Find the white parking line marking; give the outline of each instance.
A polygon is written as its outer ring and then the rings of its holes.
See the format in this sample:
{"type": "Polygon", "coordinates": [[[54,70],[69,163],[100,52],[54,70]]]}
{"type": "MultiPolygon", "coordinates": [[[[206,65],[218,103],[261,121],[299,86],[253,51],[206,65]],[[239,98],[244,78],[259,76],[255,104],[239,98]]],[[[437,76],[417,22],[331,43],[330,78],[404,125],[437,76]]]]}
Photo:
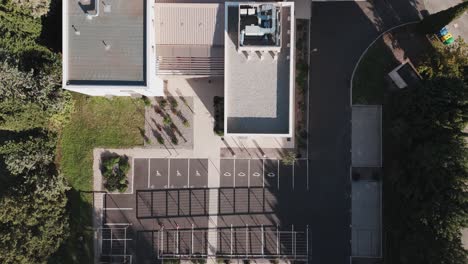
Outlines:
{"type": "Polygon", "coordinates": [[[109,211],[114,210],[133,210],[133,208],[103,208],[103,210],[109,211]]]}
{"type": "Polygon", "coordinates": [[[235,177],[236,173],[235,175],[236,169],[236,159],[234,159],[233,174],[234,175],[233,180],[233,185],[234,189],[236,186],[236,182],[235,178],[237,177],[235,177]]]}
{"type": "Polygon", "coordinates": [[[306,165],[307,165],[306,169],[307,168],[306,172],[307,174],[306,180],[307,178],[307,191],[309,191],[309,162],[307,161],[306,165]]]}
{"type": "Polygon", "coordinates": [[[170,159],[166,160],[168,161],[168,185],[167,185],[169,189],[170,185],[170,159]]]}
{"type": "Polygon", "coordinates": [[[250,161],[252,160],[249,160],[248,163],[248,176],[249,174],[248,181],[248,187],[250,187],[250,161]]]}
{"type": "Polygon", "coordinates": [[[130,241],[133,239],[129,238],[117,238],[107,239],[103,238],[100,240],[107,241],[130,241]]]}
{"type": "Polygon", "coordinates": [[[294,191],[295,177],[295,165],[294,167],[295,161],[292,165],[292,188],[294,191]]]}
{"type": "Polygon", "coordinates": [[[187,175],[188,180],[187,182],[187,186],[190,186],[190,159],[187,159],[188,166],[187,175]]]}
{"type": "Polygon", "coordinates": [[[264,189],[265,186],[265,159],[262,159],[262,173],[263,171],[262,176],[262,185],[264,189]]]}
{"type": "Polygon", "coordinates": [[[280,172],[279,167],[280,162],[281,161],[277,160],[277,176],[278,174],[277,178],[278,176],[277,183],[277,187],[279,191],[280,188],[280,175],[279,170],[280,172]]]}
{"type": "Polygon", "coordinates": [[[149,189],[150,187],[151,171],[151,167],[150,163],[151,165],[150,159],[148,159],[148,185],[147,185],[149,189]]]}
{"type": "Polygon", "coordinates": [[[132,223],[105,223],[104,225],[112,226],[123,225],[132,225],[132,223]]]}

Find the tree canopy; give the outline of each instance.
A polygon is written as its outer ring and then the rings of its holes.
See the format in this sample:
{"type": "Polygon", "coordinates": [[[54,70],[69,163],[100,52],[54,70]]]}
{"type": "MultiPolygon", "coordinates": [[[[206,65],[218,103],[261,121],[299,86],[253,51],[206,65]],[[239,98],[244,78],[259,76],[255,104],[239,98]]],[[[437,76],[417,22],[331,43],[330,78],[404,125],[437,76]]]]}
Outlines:
{"type": "Polygon", "coordinates": [[[62,175],[58,174],[53,163],[54,157],[55,143],[53,135],[42,134],[5,142],[0,146],[0,154],[4,163],[0,166],[5,167],[10,175],[10,183],[7,189],[0,199],[0,253],[0,263],[45,263],[50,255],[55,252],[68,235],[68,221],[66,211],[67,198],[66,193],[69,188],[62,175]]]}
{"type": "Polygon", "coordinates": [[[0,133],[9,138],[0,137],[0,263],[46,263],[69,236],[69,221],[67,211],[67,194],[69,187],[63,176],[59,173],[54,164],[57,135],[51,131],[57,131],[61,124],[66,121],[72,107],[69,93],[61,89],[61,73],[60,56],[55,54],[38,42],[42,31],[41,16],[48,12],[50,0],[2,0],[0,5],[0,133]]]}
{"type": "Polygon", "coordinates": [[[466,44],[459,42],[457,46],[450,48],[441,48],[428,59],[421,72],[425,78],[422,85],[400,90],[390,96],[390,133],[393,145],[398,146],[394,159],[386,165],[394,168],[388,179],[391,186],[393,203],[399,205],[399,219],[389,223],[389,229],[399,245],[399,263],[464,263],[468,255],[461,245],[461,229],[468,225],[468,160],[464,130],[468,120],[468,92],[464,72],[467,57],[461,54],[466,54],[466,44]]]}

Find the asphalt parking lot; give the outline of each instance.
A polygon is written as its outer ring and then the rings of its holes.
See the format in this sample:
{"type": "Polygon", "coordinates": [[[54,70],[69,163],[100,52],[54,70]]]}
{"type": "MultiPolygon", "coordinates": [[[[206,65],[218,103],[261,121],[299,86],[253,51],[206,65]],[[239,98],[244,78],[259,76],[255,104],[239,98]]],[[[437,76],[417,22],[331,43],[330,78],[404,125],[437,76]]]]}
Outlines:
{"type": "Polygon", "coordinates": [[[220,188],[208,188],[208,159],[161,159],[139,158],[133,160],[133,180],[134,192],[130,194],[106,194],[104,199],[103,220],[104,228],[101,237],[101,252],[112,258],[133,258],[132,263],[154,263],[154,258],[182,254],[191,254],[206,258],[209,221],[210,217],[217,216],[219,255],[231,255],[230,250],[234,250],[233,255],[258,254],[273,254],[279,250],[283,254],[288,254],[286,243],[292,238],[286,238],[290,233],[281,234],[278,230],[292,223],[300,223],[301,212],[294,212],[291,203],[306,202],[304,194],[309,190],[307,160],[299,160],[292,165],[284,165],[279,160],[269,159],[221,159],[219,173],[220,188]],[[276,236],[281,236],[280,246],[275,244],[276,236]],[[211,205],[214,201],[218,205],[215,211],[211,205]],[[211,195],[215,195],[217,201],[210,200],[211,195]],[[258,235],[265,231],[265,235],[258,235]]]}

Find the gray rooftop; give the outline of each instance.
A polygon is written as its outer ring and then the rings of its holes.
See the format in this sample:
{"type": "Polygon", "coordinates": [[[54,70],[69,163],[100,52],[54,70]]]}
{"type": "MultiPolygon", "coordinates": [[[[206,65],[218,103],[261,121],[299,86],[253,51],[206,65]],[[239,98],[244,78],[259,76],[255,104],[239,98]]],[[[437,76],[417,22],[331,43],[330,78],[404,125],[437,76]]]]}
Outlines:
{"type": "Polygon", "coordinates": [[[144,84],[145,80],[145,17],[144,12],[145,0],[107,0],[103,1],[95,0],[68,0],[68,17],[69,21],[68,38],[68,81],[73,84],[144,84]],[[100,4],[96,9],[95,3],[100,4]]]}
{"type": "Polygon", "coordinates": [[[224,4],[204,4],[200,3],[190,4],[179,3],[175,4],[167,3],[155,3],[155,22],[156,28],[155,41],[157,45],[195,45],[224,46],[224,4]]]}
{"type": "MultiPolygon", "coordinates": [[[[227,107],[227,132],[243,134],[289,134],[289,130],[290,68],[290,61],[286,58],[291,53],[285,44],[275,61],[274,53],[266,51],[250,53],[250,59],[247,52],[238,52],[237,48],[238,38],[238,6],[229,6],[228,11],[228,37],[225,41],[226,59],[225,71],[227,107]]],[[[287,17],[289,8],[283,8],[282,16],[287,17]]],[[[284,28],[288,28],[287,19],[282,19],[284,28]]],[[[285,39],[283,43],[288,43],[290,39],[285,39]]],[[[285,34],[284,39],[290,36],[285,34]]]]}

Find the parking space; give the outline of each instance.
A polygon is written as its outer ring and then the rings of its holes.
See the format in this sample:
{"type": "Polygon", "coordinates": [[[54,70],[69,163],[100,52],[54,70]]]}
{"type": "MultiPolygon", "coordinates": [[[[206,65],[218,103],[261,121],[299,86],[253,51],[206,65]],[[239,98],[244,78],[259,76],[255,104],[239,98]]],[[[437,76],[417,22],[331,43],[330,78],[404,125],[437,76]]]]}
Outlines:
{"type": "Polygon", "coordinates": [[[189,184],[190,188],[206,188],[208,183],[208,159],[190,159],[189,162],[189,184]]]}
{"type": "Polygon", "coordinates": [[[169,160],[165,159],[149,159],[149,167],[148,188],[152,189],[163,186],[163,187],[167,187],[169,183],[168,174],[169,176],[169,160]]]}
{"type": "Polygon", "coordinates": [[[267,159],[265,160],[264,161],[264,183],[266,188],[273,189],[278,189],[279,183],[279,172],[278,174],[280,161],[276,160],[267,159]]]}
{"type": "Polygon", "coordinates": [[[281,191],[289,191],[293,189],[293,183],[294,177],[293,173],[294,173],[293,165],[286,165],[281,162],[279,164],[278,172],[279,182],[278,189],[281,191]]]}
{"type": "Polygon", "coordinates": [[[307,171],[308,161],[306,160],[298,160],[294,165],[294,181],[293,187],[294,191],[299,192],[307,191],[309,188],[308,169],[307,171]]]}
{"type": "Polygon", "coordinates": [[[235,159],[234,162],[234,169],[235,173],[234,184],[235,187],[248,187],[249,185],[249,177],[250,179],[249,170],[249,164],[250,160],[246,159],[235,159]]]}
{"type": "Polygon", "coordinates": [[[170,188],[188,188],[189,160],[187,159],[170,159],[169,162],[169,184],[170,188]]]}
{"type": "Polygon", "coordinates": [[[134,185],[136,190],[140,189],[144,189],[148,188],[148,181],[141,180],[144,179],[148,179],[149,172],[148,167],[149,169],[148,159],[140,159],[136,158],[133,165],[134,185]]]}
{"type": "Polygon", "coordinates": [[[134,160],[134,178],[136,190],[154,189],[179,188],[191,188],[206,187],[208,184],[208,159],[140,159],[142,158],[134,160]]]}
{"type": "Polygon", "coordinates": [[[298,160],[292,165],[285,165],[280,160],[272,159],[221,159],[220,164],[220,188],[229,187],[264,187],[271,190],[298,191],[308,191],[309,186],[308,161],[304,159],[298,160]]]}

